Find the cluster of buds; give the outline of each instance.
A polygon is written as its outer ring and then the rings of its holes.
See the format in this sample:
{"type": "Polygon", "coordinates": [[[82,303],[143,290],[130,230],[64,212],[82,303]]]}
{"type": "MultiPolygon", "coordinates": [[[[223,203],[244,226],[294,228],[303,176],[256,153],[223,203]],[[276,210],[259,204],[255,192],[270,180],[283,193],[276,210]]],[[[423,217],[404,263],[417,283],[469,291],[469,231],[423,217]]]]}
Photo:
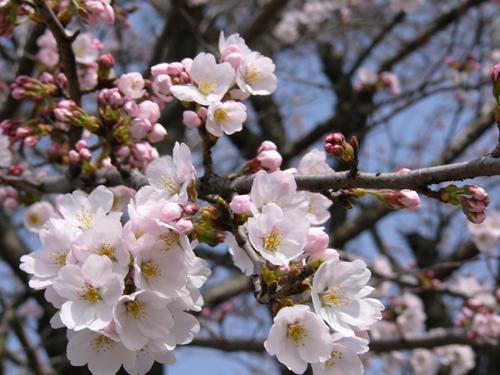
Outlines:
{"type": "Polygon", "coordinates": [[[134,101],[129,102],[130,106],[127,108],[130,116],[133,118],[130,129],[130,133],[133,138],[137,140],[141,140],[145,138],[152,143],[160,142],[166,136],[167,132],[163,126],[158,122],[160,118],[160,109],[157,103],[149,100],[144,100],[138,106],[134,101]]]}
{"type": "Polygon", "coordinates": [[[348,162],[352,161],[355,155],[354,149],[352,145],[348,143],[342,133],[334,133],[326,136],[325,141],[324,147],[326,152],[335,156],[344,162],[348,162]]]}
{"type": "Polygon", "coordinates": [[[14,99],[19,100],[31,99],[36,101],[40,101],[47,97],[54,95],[57,92],[58,88],[54,81],[54,77],[48,73],[43,73],[40,77],[40,79],[35,79],[25,75],[19,75],[11,86],[12,90],[11,94],[14,99]]]}
{"type": "Polygon", "coordinates": [[[206,107],[200,107],[196,112],[191,110],[187,110],[183,112],[183,124],[189,128],[196,128],[200,127],[205,120],[207,115],[207,111],[206,107]]]}
{"type": "Polygon", "coordinates": [[[87,145],[87,143],[85,140],[81,139],[75,145],[75,149],[70,150],[68,154],[69,159],[71,163],[77,165],[81,163],[83,161],[90,161],[92,157],[92,154],[87,145]]]}
{"type": "Polygon", "coordinates": [[[21,1],[4,0],[0,0],[0,37],[10,37],[15,27],[18,23],[17,20],[18,16],[25,16],[32,12],[32,8],[27,5],[23,5],[21,1]]]}
{"type": "Polygon", "coordinates": [[[468,300],[462,309],[458,317],[458,324],[468,329],[468,336],[481,342],[486,342],[494,345],[498,345],[500,338],[500,303],[499,305],[500,289],[497,293],[496,300],[493,296],[489,295],[480,299],[473,298],[468,300]]]}
{"type": "Polygon", "coordinates": [[[151,74],[153,79],[151,87],[156,97],[157,97],[163,102],[167,103],[173,100],[173,97],[170,90],[173,85],[185,84],[191,82],[191,78],[189,71],[192,63],[192,59],[185,59],[180,62],[165,63],[157,64],[151,68],[151,74]]]}
{"type": "Polygon", "coordinates": [[[11,211],[13,211],[18,207],[19,203],[19,194],[17,190],[11,186],[1,186],[0,189],[0,203],[7,209],[11,211]]]}
{"type": "Polygon", "coordinates": [[[479,186],[474,184],[472,185],[466,185],[462,187],[458,187],[452,184],[438,191],[439,198],[442,202],[454,205],[460,205],[464,213],[469,221],[476,224],[482,223],[486,217],[485,211],[489,203],[489,198],[486,190],[479,186]]]}
{"type": "Polygon", "coordinates": [[[280,170],[282,162],[282,155],[278,152],[276,144],[270,141],[265,140],[258,148],[256,157],[246,162],[246,163],[242,169],[239,173],[239,175],[251,174],[255,173],[260,170],[263,170],[269,172],[274,172],[280,170]]]}
{"type": "Polygon", "coordinates": [[[34,133],[32,128],[16,120],[8,119],[0,122],[0,129],[2,130],[3,134],[9,136],[12,140],[21,142],[30,147],[34,146],[38,141],[40,137],[34,133]]]}
{"type": "Polygon", "coordinates": [[[80,107],[72,100],[63,100],[58,103],[57,107],[53,111],[54,115],[62,128],[64,128],[66,124],[77,127],[81,126],[89,131],[94,133],[100,128],[100,124],[97,118],[89,115],[80,107]]]}
{"type": "Polygon", "coordinates": [[[91,25],[95,25],[100,20],[109,25],[113,24],[115,21],[115,16],[113,8],[110,3],[110,0],[78,0],[73,2],[77,9],[84,22],[91,25]]]}

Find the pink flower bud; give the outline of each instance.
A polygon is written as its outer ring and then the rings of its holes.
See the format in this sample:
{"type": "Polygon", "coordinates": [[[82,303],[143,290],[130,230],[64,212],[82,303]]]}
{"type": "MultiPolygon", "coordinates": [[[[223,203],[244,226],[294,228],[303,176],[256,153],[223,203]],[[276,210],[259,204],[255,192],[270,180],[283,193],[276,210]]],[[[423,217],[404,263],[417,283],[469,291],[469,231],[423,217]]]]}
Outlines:
{"type": "Polygon", "coordinates": [[[305,247],[304,252],[312,254],[324,251],[328,246],[329,242],[329,238],[328,234],[324,232],[323,228],[317,227],[311,227],[308,232],[307,237],[307,242],[305,247]]]}
{"type": "Polygon", "coordinates": [[[82,150],[80,149],[84,149],[88,148],[87,142],[85,140],[81,139],[75,144],[75,149],[78,151],[82,150]]]}
{"type": "Polygon", "coordinates": [[[171,75],[176,76],[180,74],[184,71],[185,68],[183,64],[179,62],[174,62],[170,64],[168,64],[167,71],[166,75],[167,74],[171,75]]]}
{"type": "Polygon", "coordinates": [[[180,232],[186,234],[184,233],[188,233],[192,231],[194,226],[193,225],[192,221],[188,219],[182,218],[176,222],[176,229],[180,232]]]}
{"type": "Polygon", "coordinates": [[[403,173],[410,172],[411,170],[407,168],[402,167],[394,169],[394,172],[397,173],[403,173]]]}
{"type": "Polygon", "coordinates": [[[70,150],[68,154],[69,159],[72,164],[78,164],[80,161],[80,156],[78,152],[74,150],[70,150]]]}
{"type": "Polygon", "coordinates": [[[16,131],[15,135],[16,139],[22,139],[29,135],[31,132],[32,131],[28,128],[24,127],[20,127],[16,129],[16,131]]]}
{"type": "Polygon", "coordinates": [[[138,140],[143,139],[152,128],[152,125],[148,119],[140,118],[135,118],[132,122],[130,130],[130,133],[132,137],[138,140]]]}
{"type": "Polygon", "coordinates": [[[130,151],[129,147],[123,146],[119,148],[116,153],[119,158],[125,158],[130,155],[130,151]]]}
{"type": "Polygon", "coordinates": [[[184,111],[183,114],[183,123],[189,128],[196,128],[200,126],[201,125],[201,121],[196,112],[192,111],[184,111]]]}
{"type": "Polygon", "coordinates": [[[199,208],[198,204],[194,203],[190,203],[185,206],[184,205],[184,210],[188,215],[192,215],[196,213],[199,209],[199,208]]]}
{"type": "Polygon", "coordinates": [[[151,74],[154,78],[155,77],[162,75],[167,75],[169,74],[168,71],[169,64],[167,63],[161,63],[151,67],[151,74]]]}
{"type": "Polygon", "coordinates": [[[37,136],[27,136],[23,141],[23,143],[27,146],[32,147],[39,141],[39,137],[37,136]]]}
{"type": "Polygon", "coordinates": [[[330,260],[337,260],[339,259],[339,255],[337,251],[335,249],[327,248],[328,249],[311,254],[308,258],[308,262],[309,262],[320,259],[327,261],[330,260]]]}
{"type": "Polygon", "coordinates": [[[334,133],[326,136],[325,141],[325,142],[330,143],[341,143],[345,142],[345,138],[342,133],[334,133]]]}
{"type": "Polygon", "coordinates": [[[7,197],[3,203],[5,208],[11,211],[13,211],[17,208],[19,204],[17,200],[16,199],[12,197],[7,197]]]}
{"type": "Polygon", "coordinates": [[[251,196],[244,194],[246,195],[238,195],[234,196],[229,205],[232,211],[237,214],[249,214],[251,211],[251,207],[252,203],[250,197],[251,196]]]}
{"type": "Polygon", "coordinates": [[[203,121],[205,120],[207,116],[208,110],[207,108],[202,106],[202,108],[201,106],[197,112],[198,117],[203,121]]]}
{"type": "Polygon", "coordinates": [[[274,150],[270,150],[268,151],[264,151],[259,153],[257,157],[257,159],[260,163],[262,167],[266,169],[270,172],[278,171],[280,167],[282,162],[282,157],[278,151],[274,150]]]}
{"type": "Polygon", "coordinates": [[[89,149],[85,148],[83,148],[78,152],[82,159],[87,160],[87,161],[91,160],[92,156],[92,155],[89,149]]]}
{"type": "Polygon", "coordinates": [[[493,67],[491,71],[491,78],[493,81],[497,81],[499,79],[500,73],[500,62],[493,66],[493,67]]]}
{"type": "Polygon", "coordinates": [[[156,123],[148,134],[147,139],[152,143],[156,143],[162,141],[167,134],[167,133],[166,129],[161,125],[162,124],[156,123]]]}
{"type": "Polygon", "coordinates": [[[244,58],[242,54],[238,52],[235,52],[231,53],[225,57],[224,61],[229,63],[234,69],[238,69],[242,62],[243,62],[244,58]]]}
{"type": "Polygon", "coordinates": [[[162,209],[160,219],[166,222],[172,222],[180,218],[182,214],[182,208],[179,204],[172,202],[168,202],[162,209]]]}
{"type": "Polygon", "coordinates": [[[99,65],[109,69],[113,67],[115,64],[115,60],[113,56],[113,55],[108,53],[103,55],[98,59],[98,63],[99,65]]]}
{"type": "Polygon", "coordinates": [[[277,146],[271,141],[267,141],[267,140],[263,142],[262,143],[257,150],[257,154],[259,154],[264,151],[266,151],[277,150],[277,146]]]}

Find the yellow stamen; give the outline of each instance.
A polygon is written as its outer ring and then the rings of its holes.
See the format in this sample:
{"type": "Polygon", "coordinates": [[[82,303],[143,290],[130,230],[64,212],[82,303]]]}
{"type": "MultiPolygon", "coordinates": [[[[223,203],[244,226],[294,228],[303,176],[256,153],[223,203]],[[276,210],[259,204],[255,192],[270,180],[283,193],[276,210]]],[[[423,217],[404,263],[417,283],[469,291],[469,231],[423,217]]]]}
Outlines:
{"type": "Polygon", "coordinates": [[[29,220],[32,224],[36,226],[40,224],[41,222],[41,217],[37,214],[33,214],[29,216],[29,220]]]}
{"type": "Polygon", "coordinates": [[[90,345],[94,352],[105,352],[112,348],[114,344],[113,340],[112,340],[106,336],[102,335],[101,335],[92,339],[90,345]]]}
{"type": "Polygon", "coordinates": [[[131,318],[136,320],[140,319],[144,319],[147,315],[147,313],[145,309],[144,308],[144,304],[138,301],[131,301],[126,303],[126,307],[128,314],[131,318]]]}
{"type": "Polygon", "coordinates": [[[94,304],[98,303],[101,299],[101,297],[99,293],[99,289],[88,284],[84,287],[84,291],[81,296],[86,302],[90,304],[94,304]]]}
{"type": "Polygon", "coordinates": [[[172,193],[177,193],[178,191],[178,187],[175,181],[171,178],[167,176],[162,176],[162,177],[158,184],[157,185],[160,189],[164,189],[172,193]]]}
{"type": "Polygon", "coordinates": [[[279,228],[275,226],[275,227],[272,228],[271,232],[265,235],[264,240],[264,247],[266,250],[274,252],[279,251],[280,246],[282,238],[281,232],[279,228]]]}
{"type": "Polygon", "coordinates": [[[330,367],[334,367],[337,363],[338,360],[342,360],[343,358],[343,352],[333,351],[331,352],[331,356],[329,360],[325,362],[325,366],[330,367]]]}
{"type": "Polygon", "coordinates": [[[163,241],[165,245],[165,248],[162,250],[169,250],[174,244],[178,242],[179,238],[179,235],[176,233],[172,231],[169,231],[169,232],[162,234],[159,237],[159,239],[163,241]]]}
{"type": "Polygon", "coordinates": [[[79,220],[81,227],[82,225],[82,229],[87,230],[93,227],[93,217],[90,213],[86,212],[83,213],[77,216],[78,222],[79,220]]]}
{"type": "Polygon", "coordinates": [[[141,271],[144,276],[145,277],[149,279],[154,279],[161,275],[161,270],[159,266],[151,261],[146,261],[148,262],[143,262],[141,265],[141,271]]]}
{"type": "Polygon", "coordinates": [[[350,299],[340,283],[334,287],[328,289],[322,293],[320,295],[323,305],[326,305],[334,307],[339,307],[348,303],[350,299]]]}
{"type": "Polygon", "coordinates": [[[51,259],[54,264],[59,267],[61,267],[65,265],[66,264],[67,254],[68,253],[66,250],[62,249],[56,251],[51,254],[51,259]]]}
{"type": "Polygon", "coordinates": [[[98,249],[98,253],[99,255],[108,257],[111,260],[116,262],[117,260],[115,256],[114,249],[114,247],[110,244],[102,244],[98,249]]]}
{"type": "Polygon", "coordinates": [[[213,92],[215,88],[215,84],[214,82],[204,81],[205,82],[200,82],[198,86],[200,92],[205,95],[209,94],[213,92]]]}
{"type": "Polygon", "coordinates": [[[304,324],[298,323],[292,323],[294,324],[289,324],[287,328],[287,338],[294,342],[294,343],[297,347],[299,345],[301,340],[308,335],[308,334],[303,325],[304,324]]]}
{"type": "Polygon", "coordinates": [[[216,109],[214,113],[214,117],[216,121],[218,123],[227,121],[228,117],[228,116],[227,112],[223,109],[219,108],[220,109],[216,109]]]}
{"type": "Polygon", "coordinates": [[[248,71],[244,74],[244,78],[246,82],[250,84],[254,84],[261,80],[262,74],[257,69],[253,69],[248,71]]]}

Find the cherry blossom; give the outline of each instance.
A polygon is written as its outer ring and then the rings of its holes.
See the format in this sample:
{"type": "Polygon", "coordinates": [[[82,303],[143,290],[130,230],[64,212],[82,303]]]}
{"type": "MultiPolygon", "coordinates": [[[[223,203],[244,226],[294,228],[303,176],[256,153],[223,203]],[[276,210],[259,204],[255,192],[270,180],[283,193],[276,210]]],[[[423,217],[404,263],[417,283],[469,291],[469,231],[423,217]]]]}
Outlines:
{"type": "Polygon", "coordinates": [[[39,231],[50,218],[55,215],[54,207],[49,202],[43,201],[32,204],[29,206],[24,214],[23,222],[26,228],[31,231],[35,233],[39,231]]]}
{"type": "Polygon", "coordinates": [[[113,319],[112,313],[115,305],[120,297],[124,287],[123,278],[112,272],[112,264],[109,258],[92,254],[88,257],[81,267],[70,264],[63,267],[59,270],[59,276],[54,282],[53,287],[60,296],[66,299],[61,308],[61,320],[66,327],[76,330],[81,330],[87,328],[94,330],[104,329],[113,319]]]}
{"type": "Polygon", "coordinates": [[[181,101],[194,102],[204,105],[219,102],[230,88],[234,81],[234,71],[230,64],[225,62],[220,64],[217,63],[214,56],[208,53],[200,53],[194,58],[190,72],[192,80],[196,85],[174,85],[171,89],[172,94],[181,101]]]}
{"type": "Polygon", "coordinates": [[[222,103],[213,103],[208,108],[206,126],[208,132],[215,136],[220,137],[225,133],[229,135],[241,130],[243,126],[243,123],[246,119],[246,108],[244,104],[233,101],[226,101],[222,103]]]}
{"type": "Polygon", "coordinates": [[[300,374],[304,373],[307,368],[308,363],[314,363],[328,360],[331,353],[331,349],[333,340],[325,323],[315,314],[311,312],[308,306],[302,305],[293,305],[295,306],[282,308],[275,317],[267,339],[264,343],[264,345],[268,353],[277,357],[277,359],[293,372],[300,374]]]}
{"type": "Polygon", "coordinates": [[[313,281],[312,298],[315,310],[332,328],[346,336],[354,336],[354,329],[364,329],[381,319],[381,311],[385,307],[377,300],[367,297],[374,289],[366,285],[371,275],[365,263],[358,259],[351,262],[333,260],[323,263],[316,273],[313,281]]]}
{"type": "Polygon", "coordinates": [[[306,237],[309,226],[308,223],[293,215],[289,212],[285,215],[282,209],[277,205],[273,203],[269,203],[263,207],[262,214],[248,219],[248,225],[249,239],[254,248],[267,260],[273,264],[278,265],[287,265],[291,260],[296,258],[302,253],[306,243],[306,237]]]}

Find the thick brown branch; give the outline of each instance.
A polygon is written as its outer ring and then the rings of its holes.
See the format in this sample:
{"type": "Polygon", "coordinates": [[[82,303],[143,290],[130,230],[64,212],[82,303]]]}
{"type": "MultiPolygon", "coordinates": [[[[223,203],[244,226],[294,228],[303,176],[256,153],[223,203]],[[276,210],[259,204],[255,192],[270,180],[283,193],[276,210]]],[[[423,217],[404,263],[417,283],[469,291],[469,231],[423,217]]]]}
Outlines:
{"type": "MultiPolygon", "coordinates": [[[[458,181],[483,176],[489,176],[500,175],[500,160],[490,157],[482,157],[471,161],[418,169],[413,170],[406,173],[374,173],[360,172],[356,177],[351,177],[348,171],[342,172],[335,172],[330,174],[309,176],[304,175],[295,177],[299,188],[303,190],[320,192],[326,189],[331,189],[335,190],[355,187],[359,188],[388,189],[413,189],[429,185],[450,181],[458,181]]],[[[246,177],[235,180],[232,186],[234,190],[241,193],[249,191],[253,180],[251,177],[246,177]]]]}

